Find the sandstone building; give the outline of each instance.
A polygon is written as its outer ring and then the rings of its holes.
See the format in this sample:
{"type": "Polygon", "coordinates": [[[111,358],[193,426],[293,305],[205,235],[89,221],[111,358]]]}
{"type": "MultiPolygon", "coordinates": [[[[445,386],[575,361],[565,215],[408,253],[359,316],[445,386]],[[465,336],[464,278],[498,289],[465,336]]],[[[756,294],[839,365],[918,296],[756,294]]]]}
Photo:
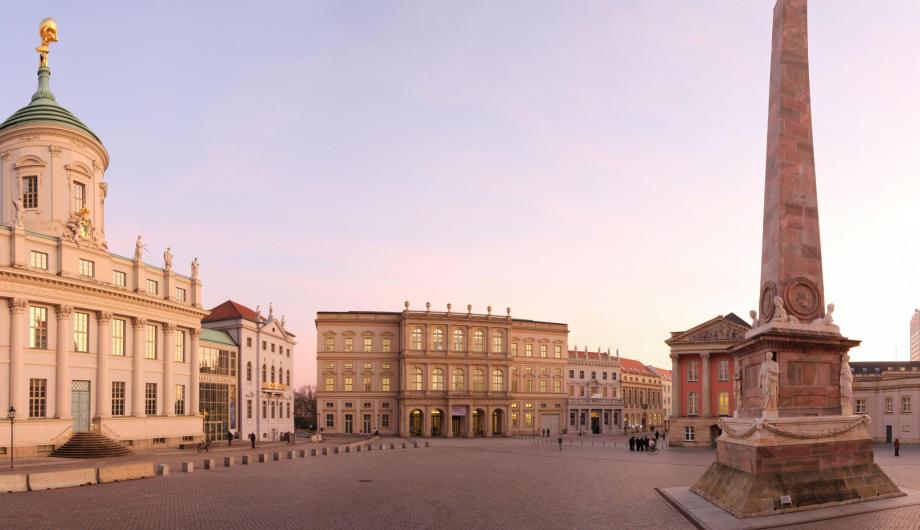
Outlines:
{"type": "Polygon", "coordinates": [[[620,357],[621,373],[621,382],[624,407],[625,426],[627,430],[638,431],[646,431],[657,428],[663,428],[664,424],[665,412],[663,408],[663,389],[661,377],[653,370],[639,361],[620,357]]]}
{"type": "Polygon", "coordinates": [[[568,420],[566,428],[569,433],[600,434],[623,434],[623,404],[620,380],[620,365],[618,356],[611,355],[609,351],[579,351],[577,347],[568,352],[567,382],[568,392],[568,420]]]}
{"type": "Polygon", "coordinates": [[[867,414],[872,418],[867,429],[875,442],[891,443],[897,438],[902,443],[920,443],[920,413],[916,410],[920,404],[920,361],[881,361],[877,362],[854,362],[850,363],[854,378],[853,390],[855,414],[867,414]]]}

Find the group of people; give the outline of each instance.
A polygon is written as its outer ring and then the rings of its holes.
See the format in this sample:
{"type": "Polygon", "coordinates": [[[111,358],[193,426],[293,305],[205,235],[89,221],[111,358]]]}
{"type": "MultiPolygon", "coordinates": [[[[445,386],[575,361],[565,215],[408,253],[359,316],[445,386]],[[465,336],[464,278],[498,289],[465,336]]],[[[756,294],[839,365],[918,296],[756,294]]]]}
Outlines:
{"type": "Polygon", "coordinates": [[[643,451],[641,452],[654,451],[657,449],[659,440],[663,435],[657,430],[655,430],[653,435],[635,435],[630,437],[628,442],[630,451],[643,451]]]}

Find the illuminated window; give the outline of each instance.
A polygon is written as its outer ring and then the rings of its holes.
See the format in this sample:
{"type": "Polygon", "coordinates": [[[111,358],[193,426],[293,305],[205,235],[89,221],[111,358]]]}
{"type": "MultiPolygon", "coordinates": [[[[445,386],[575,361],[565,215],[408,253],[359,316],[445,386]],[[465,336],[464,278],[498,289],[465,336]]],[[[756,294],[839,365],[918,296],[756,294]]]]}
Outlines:
{"type": "Polygon", "coordinates": [[[75,312],[73,324],[74,326],[74,351],[84,353],[88,352],[88,338],[89,316],[87,313],[75,312]]]}
{"type": "Polygon", "coordinates": [[[381,379],[381,383],[382,391],[386,392],[390,391],[390,377],[388,376],[383,376],[381,379]]]}
{"type": "Polygon", "coordinates": [[[48,270],[48,254],[43,252],[31,251],[30,256],[30,261],[31,267],[44,270],[48,270]]]}
{"type": "Polygon", "coordinates": [[[372,341],[373,339],[369,337],[364,337],[363,340],[363,352],[371,352],[372,350],[372,341]]]}
{"type": "Polygon", "coordinates": [[[529,343],[528,343],[526,344],[525,345],[525,357],[532,357],[533,355],[533,345],[529,343]]]}
{"type": "Polygon", "coordinates": [[[324,390],[327,392],[333,392],[335,389],[335,380],[334,376],[326,376],[324,379],[324,390]]]}
{"type": "Polygon", "coordinates": [[[453,351],[459,352],[464,350],[464,334],[463,330],[459,329],[455,329],[453,332],[453,351]]]}
{"type": "Polygon", "coordinates": [[[180,416],[185,414],[185,385],[175,385],[174,410],[175,414],[180,416]]]}
{"type": "Polygon", "coordinates": [[[325,351],[328,352],[334,352],[334,337],[325,337],[325,351]]]}
{"type": "Polygon", "coordinates": [[[473,371],[472,378],[472,391],[485,391],[484,375],[484,371],[478,368],[473,371]]]}
{"type": "Polygon", "coordinates": [[[459,368],[454,368],[452,375],[452,390],[457,391],[464,391],[464,383],[465,375],[463,370],[459,368]]]}
{"type": "Polygon", "coordinates": [[[112,353],[117,356],[125,356],[125,339],[126,321],[122,319],[113,319],[112,322],[113,336],[112,338],[113,342],[112,353]]]}
{"type": "Polygon", "coordinates": [[[411,385],[411,389],[418,391],[423,390],[423,370],[419,367],[417,367],[412,370],[410,381],[411,385]]]}
{"type": "MultiPolygon", "coordinates": [[[[174,358],[175,362],[185,363],[185,332],[182,330],[176,330],[175,335],[175,343],[174,358]]],[[[250,377],[251,375],[251,364],[250,367],[250,377]]]]}
{"type": "Polygon", "coordinates": [[[548,381],[545,379],[540,379],[539,384],[539,391],[542,393],[546,393],[548,390],[548,381]]]}
{"type": "MultiPolygon", "coordinates": [[[[347,352],[352,352],[353,350],[353,338],[351,337],[345,337],[344,342],[344,351],[347,352]]],[[[272,348],[274,351],[274,344],[272,344],[272,348]]]]}
{"type": "Polygon", "coordinates": [[[418,351],[423,349],[423,332],[421,327],[417,326],[412,329],[411,335],[411,349],[418,351]]]}
{"type": "Polygon", "coordinates": [[[504,391],[504,380],[503,371],[500,369],[495,369],[492,373],[492,392],[500,392],[504,391]]]}
{"type": "Polygon", "coordinates": [[[157,359],[157,352],[158,330],[156,325],[148,324],[145,327],[146,332],[145,339],[145,358],[150,359],[157,359]]]}
{"type": "Polygon", "coordinates": [[[440,391],[444,390],[444,374],[442,368],[435,368],[432,370],[431,381],[431,390],[435,390],[440,391]]]}
{"type": "Polygon", "coordinates": [[[493,353],[504,353],[504,334],[500,331],[495,331],[493,335],[493,353]]]}
{"type": "Polygon", "coordinates": [[[554,350],[554,355],[556,359],[561,358],[561,345],[555,345],[554,350]]]}
{"type": "Polygon", "coordinates": [[[484,334],[481,329],[477,329],[474,333],[473,350],[475,352],[484,352],[484,334]]]}
{"type": "Polygon", "coordinates": [[[433,345],[433,350],[438,351],[444,351],[444,331],[440,328],[435,328],[432,333],[433,345]]]}
{"type": "Polygon", "coordinates": [[[515,343],[511,343],[511,351],[510,349],[511,356],[517,356],[518,352],[518,345],[515,341],[515,343]]]}
{"type": "Polygon", "coordinates": [[[370,376],[363,376],[362,381],[362,387],[364,392],[371,392],[372,390],[372,377],[370,376]]]}
{"type": "Polygon", "coordinates": [[[349,392],[353,391],[353,378],[350,376],[346,376],[344,379],[344,391],[349,392]]]}
{"type": "Polygon", "coordinates": [[[729,411],[730,407],[729,392],[720,392],[718,397],[719,399],[718,403],[719,413],[720,416],[727,416],[731,413],[729,411]]]}
{"type": "Polygon", "coordinates": [[[391,352],[392,346],[392,339],[389,337],[385,337],[382,339],[383,345],[383,352],[391,352]]]}
{"type": "Polygon", "coordinates": [[[540,346],[540,357],[543,358],[547,358],[548,349],[547,345],[544,344],[540,346]]]}
{"type": "Polygon", "coordinates": [[[47,349],[48,330],[47,313],[47,308],[36,306],[30,306],[30,324],[29,347],[35,349],[47,349]]]}

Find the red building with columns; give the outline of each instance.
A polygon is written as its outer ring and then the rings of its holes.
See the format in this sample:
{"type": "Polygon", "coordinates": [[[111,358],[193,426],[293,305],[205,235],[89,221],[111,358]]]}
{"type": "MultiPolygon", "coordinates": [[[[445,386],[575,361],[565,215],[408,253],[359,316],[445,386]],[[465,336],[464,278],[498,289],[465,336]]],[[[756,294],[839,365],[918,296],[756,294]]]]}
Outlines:
{"type": "Polygon", "coordinates": [[[736,406],[733,394],[734,361],[728,350],[743,340],[745,334],[752,326],[733,313],[724,316],[718,316],[704,323],[685,331],[672,332],[666,343],[670,347],[672,363],[672,398],[669,423],[670,443],[675,446],[711,446],[721,432],[718,426],[718,418],[732,416],[736,406]]]}

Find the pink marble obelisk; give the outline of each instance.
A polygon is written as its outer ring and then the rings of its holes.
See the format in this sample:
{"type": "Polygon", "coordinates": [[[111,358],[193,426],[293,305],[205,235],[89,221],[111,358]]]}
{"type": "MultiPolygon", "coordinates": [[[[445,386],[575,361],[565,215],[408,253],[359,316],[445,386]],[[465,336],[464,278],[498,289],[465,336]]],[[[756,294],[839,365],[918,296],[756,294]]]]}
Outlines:
{"type": "Polygon", "coordinates": [[[775,314],[775,296],[783,300],[786,311],[805,324],[824,316],[823,276],[814,160],[809,79],[806,0],[779,0],[774,8],[765,187],[760,298],[759,307],[762,323],[771,320],[775,314]]]}

